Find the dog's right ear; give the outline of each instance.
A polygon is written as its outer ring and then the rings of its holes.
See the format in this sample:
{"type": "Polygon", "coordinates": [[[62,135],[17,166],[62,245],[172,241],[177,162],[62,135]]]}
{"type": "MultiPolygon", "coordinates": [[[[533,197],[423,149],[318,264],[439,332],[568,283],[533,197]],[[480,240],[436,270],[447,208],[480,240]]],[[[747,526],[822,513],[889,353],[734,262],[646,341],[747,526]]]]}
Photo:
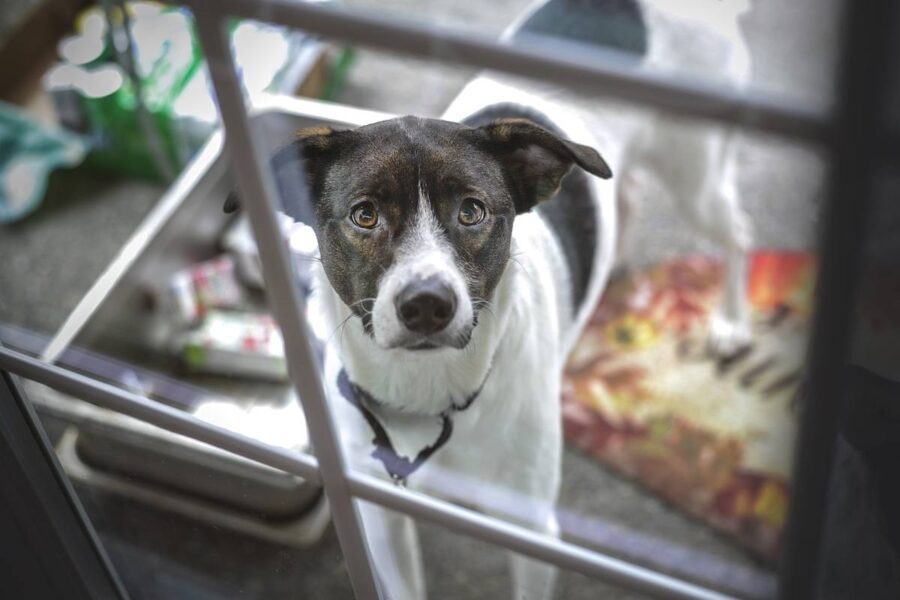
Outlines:
{"type": "MultiPolygon", "coordinates": [[[[311,193],[317,192],[316,177],[324,172],[328,161],[332,160],[353,135],[351,131],[337,130],[327,127],[313,127],[297,130],[293,140],[278,150],[271,158],[270,164],[280,196],[283,211],[296,219],[306,222],[310,215],[304,206],[300,206],[301,186],[306,186],[311,193]]],[[[240,207],[240,201],[236,191],[232,191],[228,196],[223,207],[224,212],[229,213],[235,212],[240,207]]]]}

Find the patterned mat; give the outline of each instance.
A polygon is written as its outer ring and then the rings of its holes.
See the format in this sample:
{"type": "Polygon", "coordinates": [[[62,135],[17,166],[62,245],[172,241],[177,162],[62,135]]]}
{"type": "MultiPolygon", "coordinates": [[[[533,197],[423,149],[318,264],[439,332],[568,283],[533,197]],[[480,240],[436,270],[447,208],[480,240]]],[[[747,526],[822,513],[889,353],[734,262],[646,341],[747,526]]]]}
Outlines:
{"type": "Polygon", "coordinates": [[[709,316],[721,294],[722,263],[700,257],[677,260],[613,279],[570,359],[566,372],[563,395],[565,433],[570,443],[645,486],[675,506],[725,532],[765,560],[776,559],[787,508],[787,493],[795,428],[795,400],[800,383],[815,275],[814,260],[807,253],[757,252],[751,257],[748,286],[753,336],[752,346],[722,359],[707,352],[706,339],[709,316]]]}

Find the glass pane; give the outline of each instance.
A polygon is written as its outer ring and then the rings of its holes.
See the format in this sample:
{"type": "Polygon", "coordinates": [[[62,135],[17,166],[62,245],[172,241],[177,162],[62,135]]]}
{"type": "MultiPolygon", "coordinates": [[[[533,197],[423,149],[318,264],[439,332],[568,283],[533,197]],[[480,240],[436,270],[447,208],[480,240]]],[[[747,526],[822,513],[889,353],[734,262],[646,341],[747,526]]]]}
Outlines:
{"type": "MultiPolygon", "coordinates": [[[[552,515],[565,539],[733,594],[762,598],[773,594],[790,482],[796,413],[794,398],[802,379],[816,268],[815,240],[824,169],[819,149],[756,133],[653,114],[642,108],[522,78],[436,64],[425,57],[402,58],[356,48],[357,62],[336,98],[383,112],[437,117],[483,127],[497,117],[526,117],[566,138],[587,141],[600,150],[606,163],[528,129],[471,129],[419,120],[381,121],[391,116],[278,101],[252,123],[267,152],[284,213],[296,222],[286,233],[303,291],[311,290],[310,315],[325,352],[325,385],[351,466],[546,532],[552,515]],[[556,175],[545,162],[531,163],[528,152],[563,163],[556,175]],[[598,200],[602,217],[590,229],[578,226],[597,213],[589,199],[598,200]],[[606,280],[602,298],[588,284],[599,271],[606,280]],[[558,198],[550,199],[560,178],[574,164],[558,198]],[[499,223],[515,214],[515,227],[505,233],[499,223]],[[304,190],[312,193],[313,206],[304,204],[304,190]],[[625,215],[613,221],[612,203],[625,215]],[[578,271],[595,260],[599,270],[578,271]],[[559,332],[573,326],[571,341],[559,332]]],[[[757,54],[758,59],[789,81],[792,68],[757,54]]]]}
{"type": "MultiPolygon", "coordinates": [[[[786,140],[669,116],[539,80],[507,76],[415,56],[401,56],[244,20],[227,25],[239,78],[257,112],[251,119],[280,195],[279,225],[293,262],[292,282],[309,301],[309,319],[325,357],[324,380],[347,460],[355,467],[546,532],[555,518],[562,538],[727,592],[756,598],[771,595],[785,517],[796,414],[793,397],[801,382],[816,266],[815,237],[824,169],[819,150],[786,140]],[[410,119],[346,133],[397,113],[464,121],[475,128],[410,119]],[[488,125],[502,116],[537,121],[488,125]],[[567,138],[597,148],[604,157],[567,142],[567,138]]],[[[111,201],[84,218],[67,211],[46,231],[21,220],[0,243],[30,250],[0,270],[16,289],[0,307],[5,319],[54,339],[17,334],[20,347],[262,441],[301,452],[310,448],[306,421],[290,384],[281,331],[271,319],[266,285],[243,205],[259,200],[237,195],[234,164],[217,136],[191,161],[162,203],[158,182],[134,214],[114,207],[139,197],[130,173],[111,201]],[[33,268],[49,244],[58,249],[40,273],[33,268]],[[94,237],[110,248],[89,261],[94,237]]],[[[245,537],[291,545],[284,520],[321,500],[318,491],[196,445],[42,390],[32,390],[36,406],[91,465],[149,507],[121,519],[111,503],[96,501],[97,517],[117,533],[134,519],[209,528],[171,568],[186,564],[206,577],[217,568],[198,555],[208,544],[254,555],[218,582],[269,597],[293,575],[336,596],[348,589],[329,533],[311,536],[324,562],[256,549],[245,537]],[[285,578],[287,557],[304,568],[285,578]],[[266,577],[272,589],[245,582],[266,577]]],[[[684,43],[663,62],[633,65],[828,102],[837,16],[833,7],[757,2],[742,16],[743,3],[717,3],[709,14],[693,3],[661,20],[655,2],[639,14],[629,2],[595,41],[584,36],[600,16],[590,3],[553,1],[528,14],[526,3],[346,3],[353,10],[373,10],[497,35],[509,26],[579,44],[633,44],[647,32],[684,43]]],[[[192,140],[184,159],[199,147],[218,121],[207,69],[186,12],[135,3],[131,12],[136,45],[176,50],[142,81],[150,99],[159,80],[177,71],[177,98],[162,93],[160,112],[176,114],[173,140],[192,140]]],[[[100,13],[82,14],[66,51],[89,48],[100,13]]],[[[132,169],[152,163],[152,141],[136,135],[144,154],[125,160],[132,169]]],[[[468,577],[465,564],[452,562],[425,579],[468,577]]],[[[120,107],[89,104],[82,116],[111,119],[120,107]]],[[[153,554],[165,556],[165,541],[141,537],[153,554]]],[[[312,377],[311,365],[291,364],[294,377],[312,377]]],[[[61,114],[75,84],[62,82],[61,114]]],[[[91,185],[107,185],[110,177],[91,175],[91,185]]],[[[582,594],[561,584],[557,597],[582,594]]],[[[133,131],[141,127],[136,109],[129,111],[133,131]]],[[[74,178],[62,195],[80,189],[74,178]]]]}
{"type": "MultiPolygon", "coordinates": [[[[203,189],[202,174],[221,167],[219,139],[206,146],[217,124],[216,108],[209,89],[204,62],[190,15],[183,9],[144,1],[128,3],[127,22],[113,3],[78,3],[50,17],[22,2],[4,14],[0,62],[9,66],[0,85],[3,104],[0,116],[0,134],[3,145],[3,195],[0,204],[0,252],[5,258],[0,265],[0,340],[22,351],[57,358],[81,328],[96,329],[95,318],[105,320],[112,304],[127,303],[129,311],[146,313],[154,300],[179,302],[150,287],[167,288],[167,279],[195,264],[209,260],[228,250],[217,236],[225,218],[217,206],[214,214],[204,211],[197,197],[212,191],[203,189]],[[194,245],[176,240],[166,263],[147,268],[145,256],[172,242],[169,219],[194,223],[194,245]],[[180,173],[188,185],[169,189],[180,173]],[[112,7],[113,25],[107,25],[105,6],[112,7]]],[[[331,94],[325,47],[306,36],[291,36],[281,29],[248,22],[235,24],[230,33],[240,66],[250,65],[246,79],[253,93],[292,93],[314,97],[331,94]]],[[[137,337],[144,339],[144,319],[139,319],[137,337]]],[[[222,305],[229,298],[215,297],[208,299],[222,305]]],[[[334,57],[335,65],[342,59],[338,48],[334,57]]]]}
{"type": "MultiPolygon", "coordinates": [[[[304,453],[310,447],[304,415],[291,389],[280,329],[271,317],[256,250],[245,220],[222,209],[235,186],[216,126],[218,117],[191,15],[184,10],[148,2],[129,2],[124,14],[113,4],[112,43],[102,4],[73,7],[70,14],[52,15],[60,30],[50,31],[33,70],[2,96],[16,103],[0,107],[0,340],[5,345],[189,413],[201,420],[282,448],[304,453]],[[127,61],[125,28],[130,32],[135,73],[127,61]],[[36,203],[12,212],[8,203],[26,197],[36,203]],[[41,168],[54,167],[43,194],[41,168]],[[85,152],[72,159],[64,151],[80,144],[85,152]],[[56,129],[41,130],[34,123],[52,123],[56,129]],[[23,144],[8,144],[17,134],[23,144]]],[[[320,486],[33,384],[28,393],[53,438],[58,452],[134,597],[351,597],[349,583],[320,486]]],[[[228,31],[244,81],[255,101],[264,94],[328,95],[346,58],[340,45],[330,48],[308,36],[253,22],[235,22],[228,31]]],[[[26,14],[10,35],[21,52],[33,50],[17,41],[46,16],[41,8],[37,22],[26,14]]]]}
{"type": "MultiPolygon", "coordinates": [[[[335,419],[353,467],[546,532],[552,514],[563,538],[733,595],[771,597],[787,511],[796,418],[795,395],[802,381],[816,270],[816,239],[825,168],[819,149],[773,136],[651,113],[647,109],[528,79],[445,66],[420,56],[405,58],[354,48],[357,60],[336,98],[389,114],[360,113],[339,105],[315,121],[316,107],[283,104],[253,122],[269,154],[284,213],[309,226],[291,228],[290,244],[311,268],[310,310],[325,350],[325,381],[335,419]],[[555,181],[544,182],[546,199],[528,178],[541,176],[510,160],[509,134],[542,157],[558,155],[518,130],[472,130],[415,119],[381,121],[403,113],[482,125],[502,116],[532,119],[564,138],[592,142],[612,168],[612,183],[590,154],[563,154],[564,170],[576,164],[554,199],[555,181]],[[576,301],[595,292],[578,283],[582,258],[605,266],[605,290],[578,311],[584,325],[567,358],[559,328],[570,327],[576,301]],[[499,246],[484,245],[505,210],[504,199],[523,199],[509,238],[498,235],[499,246]],[[429,278],[445,278],[416,310],[404,310],[404,293],[429,278]],[[438,319],[446,303],[451,324],[414,336],[423,310],[438,319]],[[469,339],[442,333],[462,314],[476,314],[469,339]],[[620,221],[607,212],[594,224],[589,198],[620,211],[620,221]],[[303,190],[313,193],[313,207],[302,204],[303,190]],[[491,179],[494,167],[510,179],[491,179]],[[442,303],[447,288],[454,300],[442,303]]],[[[528,152],[515,150],[527,166],[528,152]]]]}

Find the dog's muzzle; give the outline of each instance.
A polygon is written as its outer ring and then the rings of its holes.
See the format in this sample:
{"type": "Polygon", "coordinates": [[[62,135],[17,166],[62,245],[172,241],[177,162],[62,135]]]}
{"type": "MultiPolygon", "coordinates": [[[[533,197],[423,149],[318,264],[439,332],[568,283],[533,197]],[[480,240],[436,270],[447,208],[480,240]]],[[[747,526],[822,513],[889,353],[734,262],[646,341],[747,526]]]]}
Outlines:
{"type": "Polygon", "coordinates": [[[444,330],[453,319],[456,312],[458,301],[454,292],[450,285],[438,277],[433,276],[427,278],[414,281],[405,286],[397,295],[395,299],[396,314],[400,322],[410,331],[425,336],[434,335],[444,330]]]}

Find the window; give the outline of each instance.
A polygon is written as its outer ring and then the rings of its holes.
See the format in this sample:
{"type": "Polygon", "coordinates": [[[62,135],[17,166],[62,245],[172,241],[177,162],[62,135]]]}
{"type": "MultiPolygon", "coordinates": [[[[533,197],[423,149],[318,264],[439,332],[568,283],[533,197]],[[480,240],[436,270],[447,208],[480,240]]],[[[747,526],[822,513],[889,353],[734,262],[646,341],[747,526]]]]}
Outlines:
{"type": "MultiPolygon", "coordinates": [[[[377,13],[313,3],[231,0],[215,7],[188,1],[225,130],[202,148],[68,317],[17,323],[57,333],[50,340],[13,326],[3,330],[0,366],[37,382],[26,389],[49,423],[59,425],[57,448],[69,474],[87,490],[81,499],[102,516],[101,533],[141,525],[110,554],[136,557],[134,546],[152,547],[172,577],[159,592],[193,584],[210,595],[278,594],[277,586],[295,581],[312,595],[376,597],[385,562],[370,513],[387,508],[389,527],[406,528],[401,512],[425,525],[426,564],[445,554],[445,538],[433,525],[474,538],[470,558],[493,555],[488,543],[647,595],[693,598],[798,596],[808,593],[821,521],[826,477],[812,458],[833,446],[833,373],[846,341],[839,322],[850,301],[850,269],[837,256],[858,246],[859,218],[844,200],[852,185],[868,178],[863,156],[848,156],[835,131],[856,150],[879,125],[861,116],[878,92],[865,74],[856,74],[832,104],[829,67],[838,56],[812,60],[802,48],[839,49],[836,18],[793,36],[805,14],[794,6],[755,10],[720,31],[745,36],[755,68],[742,88],[724,85],[745,55],[714,75],[718,49],[711,41],[707,54],[641,68],[633,53],[659,51],[641,47],[640,28],[656,18],[670,18],[673,27],[726,16],[623,10],[609,35],[619,50],[592,50],[572,7],[556,1],[527,10],[525,6],[440,5],[424,16],[441,24],[427,27],[414,7],[396,5],[377,13]],[[341,376],[322,356],[346,331],[322,325],[308,272],[318,264],[305,172],[285,183],[269,160],[298,128],[352,128],[407,111],[437,117],[452,100],[451,115],[493,93],[579,113],[612,163],[657,166],[669,195],[692,199],[703,185],[687,176],[700,158],[711,173],[738,186],[741,204],[681,205],[648,186],[650,202],[618,249],[626,268],[609,277],[616,248],[608,236],[605,294],[564,366],[561,435],[565,435],[560,502],[447,467],[423,494],[391,483],[379,472],[356,468],[369,459],[341,450],[342,417],[325,394],[341,376]],[[272,32],[254,19],[298,28],[338,51],[355,44],[357,70],[337,99],[365,105],[354,107],[254,93],[251,62],[241,62],[240,51],[272,32]],[[246,535],[293,551],[252,543],[230,568],[202,558],[204,546],[243,544],[246,535]],[[150,501],[155,511],[122,515],[102,494],[150,501]],[[555,514],[560,538],[525,527],[536,514],[555,514]],[[320,555],[300,548],[323,535],[329,509],[334,527],[320,555]],[[255,569],[280,581],[274,588],[252,590],[255,569]],[[508,21],[500,13],[520,16],[502,44],[492,40],[508,21]],[[814,396],[826,409],[819,417],[797,410],[814,396]],[[850,169],[829,173],[825,161],[851,158],[850,169]],[[167,544],[182,529],[184,546],[170,555],[167,544]],[[196,322],[201,325],[174,331],[176,317],[196,322]],[[475,34],[464,27],[486,10],[475,34]],[[678,213],[696,210],[694,229],[678,213]],[[809,332],[818,344],[804,362],[809,332]],[[225,204],[241,207],[237,217],[222,212],[225,204]],[[833,334],[837,342],[830,352],[820,342],[833,334]],[[717,309],[730,318],[715,330],[717,309]],[[723,206],[748,213],[716,215],[723,206]],[[680,155],[659,168],[661,155],[680,155]],[[563,22],[569,39],[552,29],[563,22]]],[[[451,562],[424,571],[427,587],[461,595],[505,587],[494,571],[466,581],[451,562]]],[[[847,7],[849,65],[880,52],[856,40],[881,8],[847,7]]],[[[592,581],[564,574],[560,584],[567,597],[591,597],[592,581]]],[[[125,581],[149,578],[154,570],[119,559],[125,581]]],[[[608,212],[599,233],[623,231],[608,212]]],[[[441,440],[449,431],[445,414],[430,439],[441,440]]],[[[364,414],[375,438],[385,433],[364,414]]],[[[298,41],[284,32],[286,53],[298,41]]],[[[454,538],[448,548],[469,547],[454,538]]],[[[713,196],[734,194],[719,186],[713,196]]]]}

